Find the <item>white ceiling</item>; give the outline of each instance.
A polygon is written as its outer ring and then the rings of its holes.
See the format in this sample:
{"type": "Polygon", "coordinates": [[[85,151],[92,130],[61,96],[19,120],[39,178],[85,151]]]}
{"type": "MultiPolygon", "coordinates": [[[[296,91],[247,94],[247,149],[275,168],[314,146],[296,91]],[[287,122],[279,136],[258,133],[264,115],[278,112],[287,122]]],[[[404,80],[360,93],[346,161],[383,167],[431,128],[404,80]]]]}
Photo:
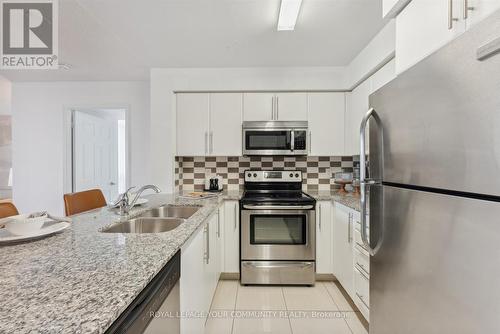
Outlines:
{"type": "Polygon", "coordinates": [[[383,26],[381,0],[304,0],[295,30],[290,32],[276,30],[280,0],[59,0],[59,59],[73,66],[70,70],[44,71],[1,71],[0,74],[14,81],[37,80],[148,80],[150,67],[240,67],[309,66],[343,66],[348,64],[353,58],[383,26]]]}

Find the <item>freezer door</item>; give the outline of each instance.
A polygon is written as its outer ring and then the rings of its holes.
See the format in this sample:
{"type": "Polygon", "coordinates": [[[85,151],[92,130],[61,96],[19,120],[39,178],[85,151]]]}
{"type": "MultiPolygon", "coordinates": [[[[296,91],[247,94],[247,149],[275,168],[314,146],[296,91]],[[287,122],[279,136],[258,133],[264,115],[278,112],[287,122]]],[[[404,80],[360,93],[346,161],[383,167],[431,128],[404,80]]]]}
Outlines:
{"type": "Polygon", "coordinates": [[[413,185],[500,196],[500,163],[500,53],[494,53],[495,49],[500,49],[500,11],[499,11],[420,63],[400,75],[394,80],[370,96],[370,106],[374,108],[383,125],[384,133],[383,156],[383,174],[378,170],[381,148],[377,146],[380,135],[374,122],[370,120],[370,156],[371,176],[375,178],[382,176],[385,182],[413,185]],[[492,51],[491,56],[478,61],[478,49],[492,51]]]}
{"type": "Polygon", "coordinates": [[[500,313],[500,291],[498,284],[500,273],[500,203],[404,189],[386,186],[374,186],[370,191],[370,238],[379,238],[382,230],[383,241],[379,250],[370,260],[370,334],[387,334],[500,333],[500,323],[497,318],[500,313]]]}

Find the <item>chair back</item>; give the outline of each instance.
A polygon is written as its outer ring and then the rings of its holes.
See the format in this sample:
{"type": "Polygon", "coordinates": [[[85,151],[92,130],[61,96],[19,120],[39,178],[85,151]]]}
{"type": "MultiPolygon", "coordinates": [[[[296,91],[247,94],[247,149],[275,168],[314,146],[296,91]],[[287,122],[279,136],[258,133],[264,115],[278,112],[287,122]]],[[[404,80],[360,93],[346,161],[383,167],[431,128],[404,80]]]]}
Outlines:
{"type": "Polygon", "coordinates": [[[85,191],[72,193],[64,195],[65,211],[67,216],[69,216],[103,207],[107,205],[104,195],[100,189],[94,189],[85,191]]]}
{"type": "Polygon", "coordinates": [[[15,205],[9,202],[2,202],[4,203],[0,203],[0,219],[2,218],[6,218],[12,216],[18,215],[19,213],[15,205]]]}

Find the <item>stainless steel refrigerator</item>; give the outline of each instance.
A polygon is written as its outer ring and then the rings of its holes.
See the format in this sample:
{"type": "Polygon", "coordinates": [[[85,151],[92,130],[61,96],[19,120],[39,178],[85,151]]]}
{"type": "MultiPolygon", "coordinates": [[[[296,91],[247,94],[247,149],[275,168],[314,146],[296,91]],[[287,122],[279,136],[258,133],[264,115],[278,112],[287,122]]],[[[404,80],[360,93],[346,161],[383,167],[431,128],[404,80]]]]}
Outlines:
{"type": "MultiPolygon", "coordinates": [[[[369,125],[368,175],[362,168],[362,206],[370,218],[363,220],[364,242],[370,246],[372,254],[370,266],[370,334],[500,333],[500,12],[498,12],[402,74],[397,78],[370,96],[370,109],[362,123],[369,125]]],[[[360,158],[363,167],[365,154],[360,158]]],[[[367,141],[362,135],[362,146],[367,141]]]]}

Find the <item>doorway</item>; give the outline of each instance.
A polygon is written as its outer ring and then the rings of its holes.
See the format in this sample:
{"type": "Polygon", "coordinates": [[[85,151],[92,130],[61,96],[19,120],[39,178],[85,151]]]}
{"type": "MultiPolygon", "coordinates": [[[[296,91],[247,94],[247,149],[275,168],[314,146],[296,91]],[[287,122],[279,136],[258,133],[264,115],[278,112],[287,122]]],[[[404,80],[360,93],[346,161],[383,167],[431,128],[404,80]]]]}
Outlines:
{"type": "Polygon", "coordinates": [[[72,145],[72,191],[77,192],[97,188],[101,189],[108,203],[115,201],[120,193],[125,192],[127,185],[127,138],[126,109],[73,109],[71,114],[72,120],[72,131],[71,135],[72,145]]]}

